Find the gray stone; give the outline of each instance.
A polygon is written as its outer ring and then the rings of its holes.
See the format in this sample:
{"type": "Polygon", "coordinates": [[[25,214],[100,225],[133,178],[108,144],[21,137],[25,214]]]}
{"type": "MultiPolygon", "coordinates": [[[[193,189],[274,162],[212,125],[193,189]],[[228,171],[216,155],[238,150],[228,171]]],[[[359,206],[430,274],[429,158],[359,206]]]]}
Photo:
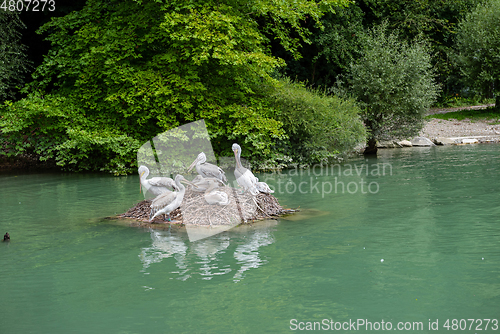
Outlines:
{"type": "Polygon", "coordinates": [[[423,137],[414,137],[411,142],[413,146],[435,146],[435,145],[432,141],[427,138],[423,137]]]}
{"type": "Polygon", "coordinates": [[[377,142],[377,148],[394,148],[398,146],[392,141],[379,141],[381,142],[377,142]]]}
{"type": "Polygon", "coordinates": [[[463,139],[462,140],[462,144],[471,144],[478,143],[478,140],[474,138],[465,138],[463,139]]]}
{"type": "Polygon", "coordinates": [[[411,142],[407,140],[401,140],[403,141],[399,141],[398,144],[403,147],[411,147],[413,146],[411,142]]]}
{"type": "Polygon", "coordinates": [[[442,137],[438,137],[434,139],[434,143],[437,145],[451,145],[456,144],[455,140],[454,140],[450,138],[442,137]]]}

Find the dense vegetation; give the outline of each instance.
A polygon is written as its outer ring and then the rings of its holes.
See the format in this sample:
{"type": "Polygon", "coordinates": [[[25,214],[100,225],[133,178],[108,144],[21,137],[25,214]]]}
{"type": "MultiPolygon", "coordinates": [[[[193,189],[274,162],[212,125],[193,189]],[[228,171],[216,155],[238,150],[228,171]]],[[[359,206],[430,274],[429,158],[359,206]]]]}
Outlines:
{"type": "Polygon", "coordinates": [[[496,107],[500,109],[500,0],[491,0],[479,5],[461,21],[458,28],[457,43],[456,47],[458,56],[458,63],[466,81],[470,85],[472,89],[486,96],[496,96],[496,107]]]}
{"type": "MultiPolygon", "coordinates": [[[[141,145],[156,134],[201,118],[205,119],[216,154],[229,156],[231,144],[238,141],[245,149],[245,157],[264,168],[292,163],[306,164],[334,160],[337,154],[351,150],[368,136],[371,141],[387,136],[408,136],[418,131],[425,110],[438,96],[436,79],[444,89],[441,99],[453,94],[485,95],[493,92],[479,88],[493,85],[499,74],[493,74],[478,84],[470,82],[467,70],[473,66],[457,53],[454,36],[458,26],[465,36],[468,23],[479,0],[413,1],[364,0],[351,3],[346,0],[249,1],[233,0],[218,1],[152,0],[86,0],[64,10],[51,19],[44,18],[37,32],[50,42],[43,60],[30,56],[35,66],[29,84],[20,90],[29,62],[19,38],[23,24],[16,15],[0,16],[1,31],[9,38],[0,40],[0,50],[17,50],[0,54],[0,118],[2,154],[12,157],[34,152],[41,160],[52,160],[67,170],[100,170],[121,174],[131,172],[136,168],[135,155],[141,145]],[[384,33],[378,49],[373,29],[395,29],[399,34],[384,33]],[[385,43],[393,44],[397,52],[391,57],[381,54],[385,43]],[[335,96],[331,92],[338,92],[338,77],[342,82],[343,94],[335,96]],[[383,72],[370,71],[370,64],[375,64],[383,72]],[[464,76],[457,76],[459,65],[464,76]]],[[[485,55],[493,67],[480,69],[486,74],[496,65],[497,57],[485,55]]]]}
{"type": "Polygon", "coordinates": [[[438,86],[434,81],[434,76],[427,44],[419,37],[409,43],[400,40],[397,31],[388,31],[386,22],[361,35],[365,49],[362,56],[355,61],[348,72],[348,78],[352,93],[357,99],[362,107],[362,118],[369,132],[366,153],[376,153],[377,148],[376,144],[377,140],[411,137],[416,136],[421,129],[424,114],[435,100],[438,92],[438,86]]]}
{"type": "Polygon", "coordinates": [[[25,52],[27,48],[21,42],[21,31],[25,26],[16,13],[7,12],[0,10],[0,34],[1,38],[0,45],[0,101],[4,101],[8,98],[13,98],[17,87],[23,83],[24,79],[22,74],[28,71],[30,63],[25,52]]]}

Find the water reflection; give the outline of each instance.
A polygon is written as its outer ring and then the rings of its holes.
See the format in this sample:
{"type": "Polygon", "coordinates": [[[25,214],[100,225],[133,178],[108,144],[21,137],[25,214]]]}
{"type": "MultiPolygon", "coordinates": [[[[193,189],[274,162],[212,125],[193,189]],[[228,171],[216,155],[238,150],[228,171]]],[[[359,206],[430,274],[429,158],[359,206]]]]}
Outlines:
{"type": "Polygon", "coordinates": [[[251,269],[256,269],[269,262],[261,255],[261,247],[269,245],[275,242],[273,231],[278,222],[271,220],[257,223],[251,226],[241,226],[233,230],[218,234],[211,237],[194,242],[190,242],[186,234],[178,231],[167,231],[149,230],[152,241],[151,246],[142,248],[139,257],[143,265],[142,272],[149,274],[148,269],[154,264],[161,262],[165,259],[174,258],[176,269],[168,271],[172,274],[176,275],[177,279],[184,280],[197,277],[208,281],[215,276],[233,273],[233,281],[238,282],[244,278],[247,271],[251,269]],[[226,255],[232,253],[232,256],[226,255]]]}

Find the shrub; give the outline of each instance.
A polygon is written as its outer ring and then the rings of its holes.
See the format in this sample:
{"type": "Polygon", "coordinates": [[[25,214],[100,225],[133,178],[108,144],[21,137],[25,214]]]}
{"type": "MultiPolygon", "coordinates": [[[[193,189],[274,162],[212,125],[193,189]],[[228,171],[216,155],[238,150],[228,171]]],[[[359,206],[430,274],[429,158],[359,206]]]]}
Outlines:
{"type": "Polygon", "coordinates": [[[333,96],[328,96],[322,91],[306,88],[303,83],[292,82],[288,79],[282,79],[277,87],[270,94],[271,104],[276,111],[276,119],[283,123],[283,128],[289,139],[281,142],[281,148],[297,162],[313,163],[318,162],[326,162],[338,154],[349,150],[364,140],[366,133],[359,116],[360,110],[352,99],[343,99],[333,96]]]}
{"type": "Polygon", "coordinates": [[[399,39],[397,31],[388,32],[387,21],[361,36],[364,46],[364,56],[351,65],[349,79],[351,91],[363,107],[362,118],[369,131],[367,152],[376,152],[376,140],[383,139],[402,138],[416,135],[422,127],[424,114],[436,99],[438,92],[438,86],[434,80],[434,71],[431,65],[431,59],[427,43],[421,38],[417,38],[409,43],[399,39]]]}
{"type": "Polygon", "coordinates": [[[489,0],[479,5],[459,23],[456,41],[456,45],[459,63],[467,84],[472,85],[477,92],[489,97],[493,95],[493,92],[496,96],[496,108],[500,109],[500,15],[500,0],[489,0]]]}
{"type": "Polygon", "coordinates": [[[135,165],[135,156],[141,142],[110,127],[99,121],[86,118],[85,113],[74,106],[63,98],[30,96],[15,103],[8,102],[0,108],[0,126],[2,130],[1,140],[4,148],[0,153],[9,157],[18,156],[27,153],[37,155],[41,161],[54,160],[62,169],[75,171],[92,170],[108,171],[117,175],[132,172],[135,165]]]}

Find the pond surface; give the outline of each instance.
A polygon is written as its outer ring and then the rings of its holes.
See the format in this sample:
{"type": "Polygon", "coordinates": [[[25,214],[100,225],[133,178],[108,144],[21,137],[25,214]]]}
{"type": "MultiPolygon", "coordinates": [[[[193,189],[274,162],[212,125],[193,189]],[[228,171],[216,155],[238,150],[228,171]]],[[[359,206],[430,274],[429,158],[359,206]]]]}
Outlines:
{"type": "Polygon", "coordinates": [[[428,332],[499,333],[498,323],[475,319],[500,319],[500,145],[482,145],[383,150],[376,158],[351,160],[333,168],[285,172],[281,175],[258,175],[276,188],[276,196],[285,207],[299,207],[304,211],[286,218],[243,226],[191,243],[184,229],[157,231],[130,227],[104,218],[125,211],[141,199],[138,176],[118,177],[93,174],[0,174],[0,233],[10,232],[11,242],[0,244],[0,333],[278,333],[310,328],[335,329],[339,332],[356,329],[367,332],[384,332],[388,327],[428,332]]]}

